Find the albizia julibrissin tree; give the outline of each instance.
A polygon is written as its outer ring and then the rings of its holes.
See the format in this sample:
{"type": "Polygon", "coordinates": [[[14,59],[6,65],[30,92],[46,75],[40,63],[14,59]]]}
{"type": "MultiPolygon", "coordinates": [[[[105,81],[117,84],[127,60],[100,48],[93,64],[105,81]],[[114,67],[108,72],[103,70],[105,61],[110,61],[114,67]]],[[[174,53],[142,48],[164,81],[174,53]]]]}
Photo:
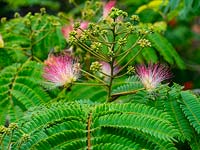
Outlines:
{"type": "Polygon", "coordinates": [[[57,17],[46,14],[44,9],[33,15],[29,13],[24,17],[17,17],[8,21],[3,20],[0,30],[3,43],[1,50],[4,56],[12,59],[5,64],[1,64],[3,68],[0,73],[0,107],[1,111],[0,120],[0,141],[1,149],[27,150],[32,149],[50,150],[71,149],[103,150],[158,149],[174,150],[188,147],[194,150],[200,149],[199,139],[200,129],[200,99],[190,91],[183,91],[181,86],[172,82],[173,76],[170,70],[170,66],[177,66],[184,69],[183,62],[172,46],[156,29],[155,25],[141,23],[137,14],[129,17],[127,13],[114,7],[116,1],[104,3],[87,1],[82,13],[82,19],[70,18],[67,25],[65,15],[61,14],[57,17]],[[13,58],[19,58],[17,63],[13,63],[13,58]]]}

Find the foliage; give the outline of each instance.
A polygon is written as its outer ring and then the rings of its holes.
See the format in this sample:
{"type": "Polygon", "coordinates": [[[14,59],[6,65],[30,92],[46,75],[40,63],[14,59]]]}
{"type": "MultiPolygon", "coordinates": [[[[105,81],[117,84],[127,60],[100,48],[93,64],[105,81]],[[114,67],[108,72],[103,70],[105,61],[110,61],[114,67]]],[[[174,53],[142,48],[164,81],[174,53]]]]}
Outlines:
{"type": "Polygon", "coordinates": [[[134,66],[140,67],[138,63],[155,63],[164,62],[169,65],[182,69],[186,67],[183,61],[171,44],[163,35],[165,29],[161,27],[164,23],[143,23],[137,15],[128,16],[126,12],[116,8],[108,8],[108,15],[102,15],[106,4],[90,1],[86,1],[81,18],[67,18],[65,14],[60,13],[58,16],[48,15],[42,7],[41,13],[29,14],[22,17],[15,13],[15,18],[7,21],[2,17],[0,31],[2,38],[0,52],[0,110],[0,141],[1,149],[48,149],[103,149],[107,150],[136,149],[166,149],[174,150],[189,147],[194,150],[199,149],[200,123],[200,98],[190,91],[182,91],[182,87],[175,83],[167,84],[157,83],[155,87],[146,88],[145,84],[150,84],[155,81],[155,75],[163,79],[167,72],[161,74],[141,69],[145,76],[141,76],[135,72],[134,66]],[[63,85],[59,86],[44,78],[45,67],[49,67],[48,73],[55,75],[55,78],[61,80],[66,77],[69,72],[72,78],[63,85]],[[54,72],[63,64],[67,64],[67,72],[54,72]],[[64,54],[75,60],[69,64],[68,60],[59,60],[64,54]],[[79,79],[73,77],[73,70],[81,73],[79,79]],[[82,23],[86,23],[88,27],[82,27],[82,23]]]}

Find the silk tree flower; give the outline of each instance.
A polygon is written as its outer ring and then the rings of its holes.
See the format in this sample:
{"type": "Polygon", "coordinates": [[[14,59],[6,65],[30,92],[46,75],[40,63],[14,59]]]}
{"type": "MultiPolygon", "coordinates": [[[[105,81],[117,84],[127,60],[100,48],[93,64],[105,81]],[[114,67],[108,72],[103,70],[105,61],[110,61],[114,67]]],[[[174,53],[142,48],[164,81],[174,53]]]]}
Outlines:
{"type": "Polygon", "coordinates": [[[138,75],[145,88],[150,91],[154,89],[163,81],[168,79],[172,77],[172,75],[168,67],[164,65],[160,64],[149,64],[148,66],[142,65],[140,65],[135,68],[136,72],[138,75]]]}
{"type": "MultiPolygon", "coordinates": [[[[70,31],[71,33],[74,29],[74,24],[72,21],[70,24],[63,27],[62,26],[61,32],[62,30],[62,33],[67,40],[69,39],[70,31]]],[[[89,22],[85,21],[84,21],[80,23],[80,28],[83,30],[87,29],[89,22]]],[[[82,32],[79,28],[77,31],[77,36],[79,37],[81,34],[82,32]]]]}
{"type": "Polygon", "coordinates": [[[106,18],[107,17],[111,10],[115,5],[116,4],[116,0],[110,0],[109,2],[104,5],[103,12],[103,18],[106,18]]]}
{"type": "Polygon", "coordinates": [[[60,55],[58,56],[50,55],[46,61],[45,59],[44,66],[43,75],[44,79],[45,79],[51,83],[52,83],[56,86],[65,86],[69,84],[70,84],[78,79],[80,74],[80,64],[74,61],[74,59],[69,55],[60,55]]]}

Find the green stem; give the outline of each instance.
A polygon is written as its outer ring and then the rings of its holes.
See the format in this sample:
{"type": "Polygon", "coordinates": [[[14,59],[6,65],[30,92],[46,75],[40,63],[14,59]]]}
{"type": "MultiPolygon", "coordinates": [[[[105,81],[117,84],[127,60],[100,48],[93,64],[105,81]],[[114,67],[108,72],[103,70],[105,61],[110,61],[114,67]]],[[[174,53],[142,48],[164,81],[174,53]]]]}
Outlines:
{"type": "Polygon", "coordinates": [[[140,53],[143,49],[142,46],[135,55],[135,56],[130,59],[124,66],[120,68],[119,72],[120,72],[125,68],[132,62],[134,61],[134,60],[140,53]]]}
{"type": "MultiPolygon", "coordinates": [[[[81,28],[79,28],[80,30],[88,35],[96,42],[102,43],[103,44],[107,46],[111,46],[110,45],[115,43],[113,42],[109,42],[105,40],[103,41],[100,40],[94,36],[90,34],[81,28]]],[[[103,39],[103,38],[102,37],[102,39],[103,39]]]]}
{"type": "MultiPolygon", "coordinates": [[[[108,88],[108,93],[107,102],[111,102],[112,100],[111,94],[112,90],[112,86],[114,77],[113,71],[114,73],[114,64],[115,60],[114,57],[110,56],[112,57],[111,60],[110,64],[111,72],[109,83],[108,88]]],[[[116,36],[115,32],[116,34],[116,26],[114,25],[112,30],[113,38],[113,43],[111,47],[111,51],[114,52],[115,44],[116,36]]],[[[114,21],[115,23],[115,18],[114,21]]]]}
{"type": "MultiPolygon", "coordinates": [[[[119,54],[121,50],[123,45],[120,45],[116,51],[115,57],[117,57],[119,54]]],[[[123,39],[127,38],[129,34],[129,32],[125,32],[127,33],[121,38],[123,39]]]]}
{"type": "Polygon", "coordinates": [[[123,62],[123,59],[127,57],[127,56],[130,52],[137,44],[137,42],[141,39],[140,36],[137,40],[132,46],[122,53],[116,56],[118,57],[122,55],[123,55],[118,61],[115,65],[115,67],[119,65],[117,64],[120,64],[122,60],[123,62]]]}
{"type": "Polygon", "coordinates": [[[11,131],[11,135],[9,140],[8,147],[7,149],[10,150],[11,148],[11,143],[13,135],[13,132],[15,131],[11,131]]]}
{"type": "Polygon", "coordinates": [[[4,133],[1,138],[0,141],[1,146],[1,150],[4,150],[3,140],[6,134],[4,133]]]}
{"type": "Polygon", "coordinates": [[[108,84],[99,78],[90,73],[86,71],[81,69],[82,72],[92,77],[106,86],[108,84]]]}
{"type": "Polygon", "coordinates": [[[80,85],[93,86],[107,86],[105,84],[93,83],[84,83],[74,82],[73,85],[80,85]]]}
{"type": "Polygon", "coordinates": [[[79,39],[75,37],[76,38],[78,42],[76,42],[79,46],[83,48],[93,55],[97,57],[99,59],[101,59],[107,62],[110,61],[106,58],[107,57],[94,51],[88,46],[80,41],[79,39]]]}
{"type": "Polygon", "coordinates": [[[145,89],[146,88],[142,88],[135,90],[131,91],[127,91],[119,93],[116,93],[111,95],[112,99],[112,101],[113,101],[119,97],[120,96],[128,95],[129,94],[133,94],[137,93],[137,92],[145,89]]]}
{"type": "Polygon", "coordinates": [[[124,76],[130,72],[126,72],[122,74],[114,77],[115,78],[119,78],[124,76]]]}

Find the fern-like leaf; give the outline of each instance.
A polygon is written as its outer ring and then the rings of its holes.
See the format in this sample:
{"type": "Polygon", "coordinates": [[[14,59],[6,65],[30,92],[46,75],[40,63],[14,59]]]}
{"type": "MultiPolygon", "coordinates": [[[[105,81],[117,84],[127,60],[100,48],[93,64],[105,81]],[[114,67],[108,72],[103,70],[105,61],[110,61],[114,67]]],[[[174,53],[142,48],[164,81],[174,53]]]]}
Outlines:
{"type": "Polygon", "coordinates": [[[197,132],[199,135],[200,133],[200,102],[199,98],[198,98],[193,94],[189,91],[184,91],[182,92],[181,93],[182,98],[179,102],[181,103],[181,108],[183,111],[185,115],[188,119],[190,123],[194,128],[197,132]]]}
{"type": "Polygon", "coordinates": [[[152,44],[156,49],[164,58],[168,63],[173,64],[177,64],[178,67],[182,69],[186,68],[185,67],[185,65],[183,61],[178,54],[171,44],[163,37],[158,33],[151,33],[153,34],[148,34],[148,38],[152,43],[152,44]]]}
{"type": "MultiPolygon", "coordinates": [[[[57,102],[59,103],[54,103],[47,107],[42,106],[34,108],[32,113],[29,114],[20,121],[19,125],[19,129],[14,132],[12,140],[13,142],[12,148],[19,148],[22,150],[31,149],[46,150],[53,149],[57,150],[62,149],[108,149],[112,150],[121,149],[136,149],[140,150],[146,147],[141,143],[141,139],[147,140],[148,145],[152,145],[152,147],[173,149],[173,139],[180,134],[179,133],[170,122],[171,118],[165,113],[152,107],[146,106],[142,104],[108,104],[90,105],[74,103],[69,103],[57,102]],[[29,138],[24,140],[26,134],[29,138]]],[[[9,136],[5,136],[3,142],[4,147],[8,147],[9,136]]]]}
{"type": "Polygon", "coordinates": [[[194,134],[192,128],[189,123],[187,119],[182,111],[180,107],[180,104],[177,102],[180,97],[180,92],[179,92],[174,89],[172,89],[169,93],[169,97],[166,101],[165,99],[164,102],[165,110],[171,115],[174,120],[175,121],[172,121],[174,126],[180,131],[181,135],[179,140],[183,141],[184,142],[186,140],[190,141],[194,134]]]}
{"type": "Polygon", "coordinates": [[[0,120],[0,124],[5,124],[6,120],[9,122],[12,122],[17,120],[22,116],[22,112],[26,111],[30,107],[39,105],[46,102],[50,100],[50,98],[46,92],[39,86],[38,85],[39,75],[41,74],[40,70],[41,66],[34,62],[27,62],[23,64],[15,64],[7,67],[0,72],[0,108],[2,111],[0,120]]]}
{"type": "Polygon", "coordinates": [[[134,76],[127,78],[124,83],[122,81],[122,84],[118,86],[114,89],[113,88],[112,94],[127,92],[127,93],[131,91],[139,89],[143,87],[138,77],[137,76],[134,76]]]}
{"type": "Polygon", "coordinates": [[[177,130],[173,127],[168,119],[170,120],[170,117],[161,111],[158,110],[152,107],[149,107],[142,104],[125,104],[121,105],[112,105],[108,106],[110,111],[116,111],[119,113],[110,114],[102,116],[100,116],[95,120],[94,125],[95,126],[113,127],[116,126],[116,128],[129,128],[135,130],[141,131],[143,132],[164,140],[172,140],[174,136],[178,136],[179,134],[177,130]]]}

